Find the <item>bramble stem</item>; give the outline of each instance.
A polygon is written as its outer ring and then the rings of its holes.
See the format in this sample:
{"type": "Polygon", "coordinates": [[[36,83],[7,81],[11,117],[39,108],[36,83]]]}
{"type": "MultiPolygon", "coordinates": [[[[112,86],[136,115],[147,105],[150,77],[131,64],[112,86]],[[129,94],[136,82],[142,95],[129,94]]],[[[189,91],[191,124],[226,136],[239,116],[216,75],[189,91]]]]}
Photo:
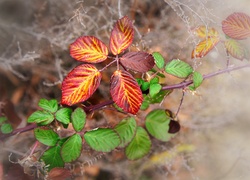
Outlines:
{"type": "MultiPolygon", "coordinates": [[[[219,70],[216,72],[211,73],[206,75],[203,75],[203,80],[208,79],[221,74],[237,70],[245,68],[250,67],[250,64],[246,64],[248,65],[244,65],[235,67],[229,67],[225,69],[219,70]]],[[[4,140],[6,138],[14,135],[17,134],[32,130],[38,126],[35,124],[31,124],[25,127],[14,130],[12,133],[0,136],[0,140],[4,140]]],[[[112,100],[108,100],[106,101],[105,101],[96,105],[92,105],[87,107],[84,107],[84,110],[88,113],[98,110],[114,103],[112,100]]],[[[163,90],[182,89],[192,84],[194,82],[191,80],[187,81],[185,81],[178,84],[172,85],[163,86],[162,89],[163,90]]]]}
{"type": "Polygon", "coordinates": [[[113,104],[115,102],[112,100],[109,100],[105,101],[96,105],[92,105],[87,107],[83,107],[84,111],[87,113],[89,113],[93,111],[98,110],[105,107],[106,106],[113,104]]]}
{"type": "MultiPolygon", "coordinates": [[[[216,72],[211,73],[206,75],[203,75],[203,80],[208,79],[215,76],[225,73],[237,70],[245,68],[250,67],[250,64],[246,64],[248,65],[245,65],[234,67],[224,69],[220,70],[219,70],[216,72]]],[[[187,81],[185,81],[178,84],[172,85],[163,86],[162,89],[163,90],[168,90],[177,89],[184,88],[192,84],[194,82],[191,80],[187,81]]]]}
{"type": "Polygon", "coordinates": [[[8,137],[18,134],[32,130],[37,127],[37,124],[33,123],[34,124],[31,124],[22,128],[15,129],[15,130],[8,134],[5,134],[0,136],[0,140],[3,140],[8,137]]]}

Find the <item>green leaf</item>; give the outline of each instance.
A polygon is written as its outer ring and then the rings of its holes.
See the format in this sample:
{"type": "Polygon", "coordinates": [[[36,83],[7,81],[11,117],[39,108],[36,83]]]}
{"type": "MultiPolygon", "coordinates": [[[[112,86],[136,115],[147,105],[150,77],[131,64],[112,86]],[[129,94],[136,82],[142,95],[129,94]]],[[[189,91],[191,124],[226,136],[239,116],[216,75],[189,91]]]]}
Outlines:
{"type": "Polygon", "coordinates": [[[166,114],[165,110],[159,109],[158,109],[150,112],[146,117],[146,119],[145,124],[146,128],[151,135],[156,138],[162,141],[168,141],[171,137],[171,136],[168,132],[169,129],[170,117],[166,114]]]}
{"type": "Polygon", "coordinates": [[[40,128],[36,128],[34,131],[35,136],[37,140],[43,144],[47,145],[48,146],[55,146],[57,142],[59,139],[59,137],[57,133],[56,133],[51,129],[46,128],[42,127],[38,127],[40,128]]]}
{"type": "Polygon", "coordinates": [[[12,132],[13,130],[12,125],[8,123],[3,123],[1,126],[1,131],[3,134],[7,134],[12,132]]]}
{"type": "Polygon", "coordinates": [[[163,90],[161,91],[153,97],[150,97],[150,102],[151,104],[160,103],[162,102],[164,98],[173,92],[173,90],[163,90]]]}
{"type": "Polygon", "coordinates": [[[160,92],[160,91],[162,87],[160,84],[150,84],[150,89],[149,87],[150,91],[149,89],[149,94],[152,98],[153,97],[160,92]]]}
{"type": "Polygon", "coordinates": [[[201,73],[200,75],[200,73],[195,71],[193,74],[193,85],[188,87],[190,88],[189,89],[193,91],[201,85],[203,81],[203,77],[201,73]]]}
{"type": "Polygon", "coordinates": [[[140,127],[137,127],[136,133],[134,137],[128,146],[126,147],[125,152],[126,155],[128,159],[133,160],[139,159],[143,157],[144,156],[149,153],[151,146],[151,142],[149,136],[144,128],[140,127]]]}
{"type": "Polygon", "coordinates": [[[64,124],[69,124],[70,122],[72,111],[72,109],[68,108],[62,108],[58,110],[55,114],[56,119],[64,124]]]}
{"type": "Polygon", "coordinates": [[[141,110],[145,110],[149,107],[150,103],[149,102],[144,100],[142,103],[141,107],[140,108],[141,110]]]}
{"type": "Polygon", "coordinates": [[[149,96],[151,95],[145,95],[144,93],[143,97],[144,99],[141,106],[141,110],[146,110],[149,106],[150,104],[161,103],[164,98],[170,94],[173,90],[162,90],[153,97],[149,96]]]}
{"type": "Polygon", "coordinates": [[[154,78],[150,80],[150,84],[158,84],[159,82],[159,78],[158,77],[154,77],[154,78]]]}
{"type": "Polygon", "coordinates": [[[45,126],[51,123],[54,119],[52,120],[51,119],[44,121],[36,124],[39,126],[45,126]]]}
{"type": "Polygon", "coordinates": [[[150,83],[146,81],[143,81],[142,85],[141,86],[141,90],[144,91],[148,90],[150,85],[150,83]]]}
{"type": "Polygon", "coordinates": [[[63,167],[64,165],[64,163],[60,154],[61,147],[59,146],[55,146],[53,147],[52,147],[44,152],[44,153],[40,159],[40,160],[44,161],[46,165],[49,165],[48,168],[49,171],[54,168],[57,167],[63,167]]]}
{"type": "Polygon", "coordinates": [[[105,152],[109,152],[116,148],[120,143],[121,142],[119,137],[117,133],[114,130],[106,128],[98,128],[100,129],[95,129],[91,131],[86,132],[84,136],[84,138],[87,144],[93,149],[97,151],[105,152]]]}
{"type": "Polygon", "coordinates": [[[56,143],[60,146],[61,146],[70,138],[68,137],[64,137],[66,138],[59,139],[58,143],[56,143]]]}
{"type": "Polygon", "coordinates": [[[54,113],[58,110],[58,105],[57,100],[54,99],[50,100],[44,99],[40,99],[39,103],[38,104],[39,107],[43,108],[43,109],[51,112],[54,113]]]}
{"type": "Polygon", "coordinates": [[[0,124],[1,124],[6,121],[7,121],[7,117],[3,116],[1,117],[0,118],[0,124]]]}
{"type": "Polygon", "coordinates": [[[117,132],[121,139],[121,143],[120,143],[119,147],[123,147],[125,146],[131,141],[135,134],[136,128],[136,122],[134,118],[132,117],[128,118],[126,118],[119,122],[120,123],[116,125],[114,129],[117,132]]]}
{"type": "Polygon", "coordinates": [[[36,111],[30,115],[27,121],[29,123],[40,123],[46,121],[52,122],[54,119],[54,118],[53,114],[45,110],[40,110],[36,111]]]}
{"type": "Polygon", "coordinates": [[[165,61],[162,55],[158,52],[153,52],[152,54],[155,61],[156,66],[160,69],[162,69],[164,67],[165,61]]]}
{"type": "Polygon", "coordinates": [[[144,81],[140,78],[136,78],[136,80],[139,86],[141,86],[144,81]]]}
{"type": "Polygon", "coordinates": [[[80,132],[83,128],[85,124],[86,120],[86,115],[85,111],[81,108],[76,108],[72,114],[71,116],[72,120],[73,128],[74,126],[75,131],[80,132]]]}
{"type": "Polygon", "coordinates": [[[149,107],[151,98],[150,95],[143,94],[143,100],[142,104],[140,108],[141,110],[145,110],[149,107]]]}
{"type": "Polygon", "coordinates": [[[80,135],[79,134],[75,134],[70,137],[70,138],[66,140],[62,147],[61,151],[61,155],[63,159],[64,162],[71,162],[75,160],[80,156],[82,148],[82,139],[80,135]]]}
{"type": "Polygon", "coordinates": [[[188,64],[178,59],[177,59],[170,61],[165,67],[165,72],[167,72],[167,73],[175,76],[181,78],[186,78],[193,72],[193,68],[188,64]]]}

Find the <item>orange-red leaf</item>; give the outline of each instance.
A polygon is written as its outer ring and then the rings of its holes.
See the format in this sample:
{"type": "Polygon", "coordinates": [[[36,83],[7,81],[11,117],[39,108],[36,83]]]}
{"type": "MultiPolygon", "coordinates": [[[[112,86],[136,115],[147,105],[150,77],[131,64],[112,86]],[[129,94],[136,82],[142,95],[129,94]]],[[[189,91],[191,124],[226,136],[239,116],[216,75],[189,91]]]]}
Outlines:
{"type": "Polygon", "coordinates": [[[224,44],[225,44],[226,49],[229,54],[233,57],[240,60],[247,59],[249,59],[249,54],[246,48],[239,42],[233,39],[227,39],[224,44]]]}
{"type": "Polygon", "coordinates": [[[127,16],[124,16],[124,17],[118,20],[115,25],[111,33],[110,42],[110,51],[115,55],[119,54],[128,48],[132,43],[134,36],[134,31],[133,27],[132,22],[127,16]]]}
{"type": "Polygon", "coordinates": [[[126,67],[130,69],[138,72],[142,72],[143,73],[148,71],[152,69],[155,64],[154,59],[152,55],[145,52],[138,51],[140,52],[129,52],[123,55],[120,59],[121,64],[126,67]]]}
{"type": "Polygon", "coordinates": [[[111,78],[110,92],[113,100],[116,104],[126,112],[133,114],[135,114],[139,111],[143,98],[141,90],[136,81],[131,74],[126,71],[118,70],[116,70],[113,74],[111,78]]]}
{"type": "Polygon", "coordinates": [[[62,82],[62,96],[61,103],[67,105],[71,106],[72,105],[86,100],[95,92],[99,85],[101,80],[101,73],[93,65],[89,64],[82,64],[73,69],[62,82]]]}
{"type": "Polygon", "coordinates": [[[93,36],[84,36],[80,37],[74,42],[70,45],[70,54],[75,60],[91,63],[98,63],[103,61],[107,59],[108,53],[108,49],[106,45],[101,41],[95,37],[93,36]]]}
{"type": "Polygon", "coordinates": [[[222,29],[225,34],[232,38],[240,40],[240,39],[244,39],[248,37],[250,37],[250,17],[247,15],[243,13],[234,13],[230,15],[225,19],[227,20],[222,21],[222,29]]]}
{"type": "Polygon", "coordinates": [[[192,53],[192,58],[201,58],[203,57],[213,49],[217,44],[220,40],[219,36],[215,36],[213,37],[209,37],[205,39],[202,41],[197,45],[196,46],[192,53]]]}
{"type": "Polygon", "coordinates": [[[203,25],[201,26],[200,26],[196,28],[195,29],[194,31],[195,35],[199,37],[200,38],[204,38],[214,36],[218,36],[218,32],[217,30],[213,28],[209,28],[203,25]]]}

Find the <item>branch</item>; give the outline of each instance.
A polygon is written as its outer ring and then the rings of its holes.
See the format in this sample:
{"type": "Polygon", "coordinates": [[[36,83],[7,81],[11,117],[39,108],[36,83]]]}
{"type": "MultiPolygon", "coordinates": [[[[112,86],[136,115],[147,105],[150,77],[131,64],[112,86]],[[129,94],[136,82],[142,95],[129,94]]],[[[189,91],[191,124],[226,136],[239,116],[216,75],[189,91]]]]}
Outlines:
{"type": "MultiPolygon", "coordinates": [[[[216,72],[211,73],[206,75],[203,75],[203,79],[205,80],[218,75],[230,72],[241,69],[245,68],[250,67],[250,64],[246,64],[248,65],[236,66],[238,67],[232,67],[220,70],[219,70],[216,72]]],[[[191,80],[187,81],[185,81],[178,84],[172,85],[170,85],[162,87],[162,90],[168,90],[177,89],[184,88],[192,84],[194,82],[191,80]]]]}
{"type": "MultiPolygon", "coordinates": [[[[250,67],[250,64],[246,64],[248,65],[236,66],[238,67],[232,67],[220,70],[217,71],[206,75],[203,75],[203,80],[208,79],[215,76],[226,73],[241,69],[250,67]]],[[[22,128],[20,128],[13,131],[12,133],[0,136],[0,140],[3,140],[8,137],[25,132],[32,130],[38,126],[36,124],[32,124],[22,128]]],[[[105,101],[96,105],[92,105],[87,107],[84,107],[84,110],[88,113],[98,110],[114,103],[112,100],[108,100],[106,101],[105,101]]],[[[166,90],[179,89],[184,88],[192,84],[194,82],[191,80],[177,84],[173,85],[170,85],[162,87],[162,90],[166,90]]]]}
{"type": "Polygon", "coordinates": [[[34,124],[31,124],[22,128],[15,129],[15,130],[8,134],[6,134],[0,135],[0,141],[1,141],[11,136],[25,132],[32,130],[37,127],[37,124],[33,123],[34,124]]]}
{"type": "Polygon", "coordinates": [[[96,105],[92,105],[87,107],[83,107],[84,111],[87,113],[89,113],[93,111],[98,110],[105,107],[106,106],[113,104],[115,102],[112,100],[109,100],[105,101],[96,105]]]}

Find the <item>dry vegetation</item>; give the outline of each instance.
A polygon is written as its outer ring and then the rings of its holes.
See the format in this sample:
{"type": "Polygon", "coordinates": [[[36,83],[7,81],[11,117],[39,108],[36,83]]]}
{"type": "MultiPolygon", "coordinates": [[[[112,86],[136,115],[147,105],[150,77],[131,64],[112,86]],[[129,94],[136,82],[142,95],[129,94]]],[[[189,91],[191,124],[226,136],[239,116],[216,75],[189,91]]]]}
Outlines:
{"type": "MultiPolygon", "coordinates": [[[[106,0],[95,0],[75,1],[61,0],[60,2],[51,0],[0,0],[0,95],[1,109],[8,113],[14,126],[24,127],[28,116],[38,108],[37,103],[40,98],[55,98],[60,100],[60,84],[69,70],[76,66],[76,62],[69,56],[68,47],[76,38],[82,35],[94,35],[101,39],[108,45],[110,31],[115,21],[122,15],[128,15],[133,19],[136,29],[136,33],[132,48],[151,52],[160,51],[167,60],[177,58],[187,61],[204,74],[215,71],[226,66],[226,56],[223,48],[219,46],[206,59],[191,61],[190,56],[192,49],[197,41],[191,32],[193,28],[201,24],[219,29],[221,20],[234,11],[242,11],[248,13],[245,5],[218,1],[192,0],[184,1],[178,0],[152,1],[148,0],[144,1],[134,0],[126,1],[106,0]],[[223,14],[220,9],[224,9],[223,14]]],[[[76,179],[199,179],[246,179],[250,176],[249,169],[250,152],[247,138],[250,134],[248,130],[249,124],[248,120],[250,104],[248,100],[250,86],[248,80],[249,68],[207,80],[195,95],[188,93],[185,98],[179,117],[182,129],[178,136],[168,143],[160,143],[154,140],[154,147],[149,156],[135,162],[126,160],[123,153],[118,150],[108,154],[97,153],[85,148],[78,162],[67,167],[73,170],[76,179]]],[[[29,131],[9,138],[0,144],[0,175],[8,179],[34,179],[31,175],[39,176],[43,178],[40,171],[43,165],[29,156],[31,148],[35,142],[33,133],[29,131]],[[10,160],[16,162],[20,163],[10,163],[10,160]]],[[[98,125],[105,121],[109,125],[120,119],[111,110],[101,110],[90,115],[89,120],[98,125]]],[[[101,100],[110,98],[107,88],[110,75],[108,71],[103,78],[104,83],[89,103],[96,104],[101,100]]],[[[181,89],[172,94],[160,107],[168,108],[175,112],[178,108],[181,96],[181,89]]],[[[38,146],[39,154],[46,147],[38,146]]],[[[232,60],[235,64],[245,63],[232,60]]]]}

